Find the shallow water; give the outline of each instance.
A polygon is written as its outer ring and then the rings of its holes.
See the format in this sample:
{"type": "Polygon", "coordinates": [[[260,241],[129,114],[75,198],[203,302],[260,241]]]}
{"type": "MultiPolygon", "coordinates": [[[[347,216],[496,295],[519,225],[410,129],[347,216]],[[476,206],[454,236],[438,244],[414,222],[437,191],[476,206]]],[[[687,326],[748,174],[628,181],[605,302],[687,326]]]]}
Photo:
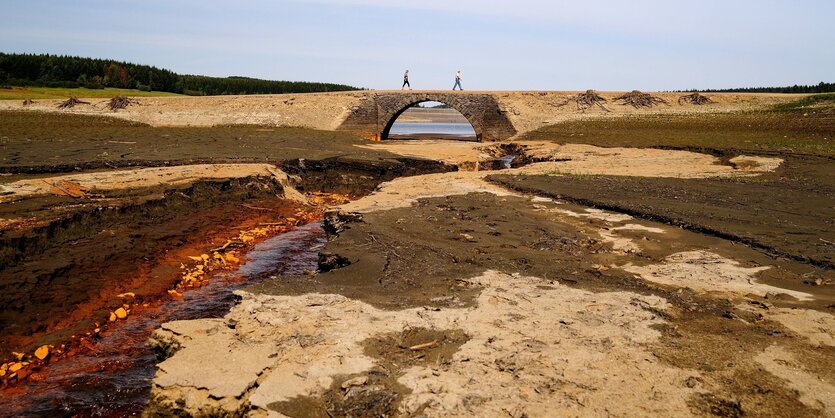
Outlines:
{"type": "Polygon", "coordinates": [[[502,162],[503,166],[503,168],[508,169],[513,168],[513,161],[517,156],[518,158],[518,154],[510,154],[500,157],[500,161],[502,162]]]}
{"type": "Polygon", "coordinates": [[[271,275],[300,275],[317,268],[318,253],[327,239],[320,223],[316,222],[271,238],[256,245],[247,255],[247,260],[236,271],[218,273],[206,286],[184,293],[184,301],[167,301],[139,311],[128,320],[110,328],[105,336],[95,344],[96,351],[82,353],[51,365],[47,368],[32,375],[25,383],[0,391],[0,416],[122,416],[139,415],[147,403],[157,358],[155,353],[147,343],[148,336],[162,323],[175,320],[221,317],[236,303],[233,291],[243,286],[255,283],[271,275]]]}
{"type": "Polygon", "coordinates": [[[392,127],[389,133],[390,138],[404,139],[410,137],[423,137],[428,136],[449,137],[457,139],[476,139],[476,134],[472,126],[468,123],[425,122],[395,122],[392,127]]]}

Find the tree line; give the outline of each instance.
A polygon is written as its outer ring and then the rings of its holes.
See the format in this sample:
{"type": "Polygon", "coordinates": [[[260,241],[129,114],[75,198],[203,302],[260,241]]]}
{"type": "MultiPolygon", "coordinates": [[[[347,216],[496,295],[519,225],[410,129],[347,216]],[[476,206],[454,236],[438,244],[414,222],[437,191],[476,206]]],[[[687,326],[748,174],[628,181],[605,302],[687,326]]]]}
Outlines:
{"type": "Polygon", "coordinates": [[[828,93],[835,92],[835,83],[820,82],[818,85],[797,85],[782,87],[755,87],[741,88],[721,89],[689,90],[689,92],[744,92],[767,93],[828,93]]]}
{"type": "Polygon", "coordinates": [[[108,87],[134,89],[145,91],[158,91],[194,95],[261,94],[298,93],[358,90],[356,87],[340,84],[309,82],[275,81],[243,77],[212,77],[196,75],[182,75],[166,69],[112,60],[47,54],[21,54],[0,52],[0,86],[26,86],[71,88],[82,87],[96,89],[108,87]]]}

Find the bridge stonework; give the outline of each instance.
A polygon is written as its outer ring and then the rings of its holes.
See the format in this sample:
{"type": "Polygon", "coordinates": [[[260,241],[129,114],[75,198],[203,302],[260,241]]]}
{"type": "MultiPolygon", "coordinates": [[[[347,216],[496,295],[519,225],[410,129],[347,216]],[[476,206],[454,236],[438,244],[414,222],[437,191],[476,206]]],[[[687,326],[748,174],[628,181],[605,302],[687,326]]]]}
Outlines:
{"type": "Polygon", "coordinates": [[[500,141],[514,136],[517,132],[505,113],[501,109],[495,97],[490,94],[472,93],[431,92],[408,92],[373,93],[351,108],[350,113],[337,129],[353,132],[363,137],[376,141],[387,139],[390,130],[395,120],[407,109],[415,104],[428,101],[441,102],[460,112],[472,125],[479,141],[500,141]]]}

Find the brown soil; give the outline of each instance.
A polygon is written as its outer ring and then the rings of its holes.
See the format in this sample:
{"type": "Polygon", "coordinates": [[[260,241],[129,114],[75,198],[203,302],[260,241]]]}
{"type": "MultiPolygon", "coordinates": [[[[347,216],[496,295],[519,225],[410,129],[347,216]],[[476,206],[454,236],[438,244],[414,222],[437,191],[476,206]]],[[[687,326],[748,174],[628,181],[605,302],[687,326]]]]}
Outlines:
{"type": "Polygon", "coordinates": [[[132,178],[124,172],[81,173],[73,182],[45,177],[46,173],[132,166],[161,166],[224,161],[273,161],[286,167],[299,190],[365,195],[386,179],[418,173],[449,170],[444,164],[399,157],[385,152],[355,147],[361,140],[342,134],[301,129],[244,127],[206,128],[156,128],[99,116],[43,114],[32,112],[2,112],[3,123],[0,127],[1,170],[17,174],[1,178],[10,187],[0,208],[0,273],[4,277],[0,284],[0,345],[7,347],[1,358],[8,358],[10,350],[25,351],[37,344],[61,342],[82,331],[88,331],[122,301],[114,295],[130,290],[140,299],[165,293],[176,282],[178,263],[166,264],[167,252],[196,243],[237,221],[260,219],[262,207],[277,208],[272,215],[293,214],[293,203],[281,201],[282,187],[269,172],[199,180],[201,176],[186,173],[196,165],[184,167],[176,173],[162,173],[157,180],[140,178],[142,170],[135,171],[132,178]],[[59,183],[77,187],[77,194],[64,189],[59,183]],[[137,271],[153,280],[137,282],[137,271]]]}
{"type": "MultiPolygon", "coordinates": [[[[35,229],[22,228],[0,232],[4,250],[17,249],[14,253],[4,252],[0,298],[0,345],[19,351],[29,351],[33,344],[58,343],[66,340],[72,335],[95,328],[94,322],[106,322],[107,313],[124,303],[114,295],[127,291],[134,292],[139,300],[164,294],[178,281],[179,261],[165,261],[179,249],[199,244],[233,224],[262,216],[262,211],[241,206],[242,201],[253,207],[269,207],[290,217],[298,207],[274,196],[281,190],[267,181],[256,179],[244,179],[234,181],[203,182],[179,189],[165,191],[162,198],[155,198],[139,203],[80,211],[35,229]]],[[[153,195],[160,190],[146,190],[147,195],[153,195]]]]}
{"type": "Polygon", "coordinates": [[[830,270],[835,264],[835,162],[827,158],[802,157],[790,157],[774,172],[755,177],[741,177],[734,179],[684,179],[582,175],[552,176],[542,175],[520,176],[494,175],[487,179],[514,189],[561,198],[583,204],[610,209],[722,237],[763,249],[773,254],[807,262],[830,270]]]}
{"type": "Polygon", "coordinates": [[[285,128],[246,126],[231,126],[208,128],[174,128],[156,127],[102,116],[10,111],[0,111],[0,172],[13,173],[34,173],[71,171],[132,166],[152,166],[194,164],[204,162],[280,162],[301,159],[315,160],[336,159],[349,156],[354,160],[379,161],[394,160],[395,156],[386,152],[356,148],[367,142],[346,133],[297,128],[285,128]]]}
{"type": "MultiPolygon", "coordinates": [[[[474,288],[459,278],[477,276],[489,268],[541,277],[541,292],[547,292],[559,283],[600,293],[628,291],[665,298],[674,307],[664,310],[645,306],[665,319],[660,340],[648,346],[651,353],[664,364],[691,373],[679,383],[698,392],[687,401],[691,413],[727,416],[768,415],[790,410],[797,416],[816,416],[822,412],[799,400],[798,395],[779,378],[763,370],[763,364],[751,357],[774,344],[790,348],[794,361],[802,361],[804,370],[829,376],[827,361],[835,356],[833,346],[810,346],[786,328],[762,315],[737,308],[734,299],[706,297],[691,291],[652,285],[618,269],[594,267],[612,262],[612,245],[582,238],[590,230],[611,224],[594,218],[574,223],[556,222],[526,198],[481,193],[418,200],[415,206],[361,214],[361,218],[342,218],[341,233],[325,248],[326,260],[343,259],[332,270],[306,278],[278,278],[247,289],[256,293],[302,295],[309,293],[335,293],[393,310],[415,307],[445,311],[472,305],[482,288],[474,288]]],[[[437,338],[428,336],[401,343],[403,334],[378,336],[370,341],[389,349],[378,364],[411,364],[403,346],[437,338]]],[[[753,259],[751,249],[724,247],[716,237],[703,243],[689,236],[670,236],[658,244],[668,252],[676,251],[663,242],[687,242],[686,246],[703,246],[732,253],[736,259],[753,259]]],[[[309,404],[329,407],[326,399],[334,393],[334,389],[309,404]]],[[[495,365],[517,374],[523,366],[517,363],[495,365]]],[[[525,303],[524,299],[508,298],[507,303],[525,303]]],[[[365,352],[377,358],[380,347],[365,352]]],[[[573,206],[562,204],[560,210],[579,210],[573,206]]],[[[654,258],[651,252],[637,256],[654,258]]],[[[751,303],[769,303],[760,298],[751,303]]]]}
{"type": "Polygon", "coordinates": [[[457,279],[476,276],[489,269],[497,269],[548,278],[569,277],[576,282],[599,282],[599,274],[589,268],[596,253],[604,244],[585,237],[573,226],[545,221],[548,216],[526,205],[514,204],[525,200],[517,197],[498,197],[488,192],[419,200],[416,206],[363,214],[361,222],[349,223],[336,239],[328,244],[323,254],[337,254],[346,266],[303,279],[267,281],[249,290],[269,294],[302,294],[310,292],[336,293],[389,309],[422,306],[456,307],[470,305],[480,290],[460,285],[457,279]],[[551,258],[542,260],[542,251],[548,251],[551,258]]]}
{"type": "Polygon", "coordinates": [[[353,376],[346,376],[336,379],[332,386],[319,397],[313,397],[301,396],[288,401],[275,402],[268,405],[269,409],[280,413],[287,417],[296,418],[362,417],[388,417],[396,415],[398,400],[405,389],[383,370],[373,370],[366,374],[353,376]],[[361,383],[351,384],[356,381],[361,383]]]}
{"type": "Polygon", "coordinates": [[[402,396],[409,393],[409,389],[396,382],[405,369],[415,366],[440,366],[451,361],[452,356],[469,338],[462,330],[434,330],[423,328],[409,328],[401,332],[375,336],[364,341],[365,354],[377,360],[378,366],[364,374],[340,376],[336,378],[330,388],[318,397],[298,397],[291,400],[269,404],[268,408],[290,417],[374,417],[395,416],[402,396]]]}
{"type": "Polygon", "coordinates": [[[703,152],[724,156],[731,156],[743,153],[753,153],[770,155],[802,154],[835,156],[835,108],[830,107],[789,111],[765,111],[722,114],[666,115],[643,115],[618,118],[571,121],[546,126],[522,135],[520,139],[549,141],[567,144],[587,144],[605,147],[625,147],[681,149],[703,152]]]}
{"type": "MultiPolygon", "coordinates": [[[[447,173],[395,180],[380,187],[375,194],[330,212],[325,222],[331,239],[321,252],[319,274],[270,278],[239,293],[241,300],[225,318],[165,323],[151,341],[172,356],[159,364],[148,415],[177,413],[236,414],[278,412],[291,416],[483,415],[634,415],[819,416],[835,412],[835,316],[832,264],[835,188],[828,116],[809,118],[777,114],[666,118],[655,117],[573,122],[545,128],[523,146],[534,155],[573,153],[566,165],[578,170],[617,170],[617,163],[642,154],[584,146],[582,150],[549,146],[556,142],[710,150],[717,158],[675,153],[716,169],[698,179],[561,175],[558,161],[529,166],[532,176],[517,168],[483,182],[484,172],[447,173]],[[729,167],[739,150],[757,150],[787,158],[776,172],[762,175],[729,167]],[[617,213],[591,209],[589,205],[614,209],[617,213]],[[542,198],[555,195],[576,203],[542,198]]],[[[184,247],[207,244],[217,232],[238,220],[287,215],[269,181],[248,178],[199,182],[184,187],[125,191],[102,197],[39,196],[0,206],[3,217],[20,217],[29,212],[51,224],[3,231],[5,264],[1,286],[3,346],[32,343],[35,337],[59,338],[86,313],[117,305],[114,294],[128,288],[140,298],[171,287],[163,278],[177,268],[165,260],[184,247]],[[126,282],[137,271],[155,280],[126,282]]],[[[460,142],[443,156],[443,147],[417,151],[413,145],[356,148],[357,140],[329,132],[251,127],[157,128],[87,117],[2,113],[16,121],[0,128],[0,139],[14,160],[0,161],[0,170],[41,173],[134,164],[157,165],[226,161],[274,161],[292,176],[300,189],[365,194],[394,177],[451,170],[451,165],[393,154],[395,147],[408,155],[479,163],[496,157],[460,142]],[[127,154],[113,162],[110,152],[127,154]]],[[[677,166],[649,151],[637,166],[625,163],[633,175],[676,174],[677,166]]],[[[509,93],[504,106],[538,103],[552,108],[561,94],[509,93]]],[[[716,95],[727,106],[731,96],[716,95]]]]}
{"type": "MultiPolygon", "coordinates": [[[[787,339],[786,330],[778,325],[759,317],[741,314],[737,316],[729,312],[739,312],[731,308],[720,316],[696,312],[685,313],[670,325],[663,328],[663,337],[650,351],[664,362],[699,372],[701,377],[693,379],[686,384],[698,387],[714,386],[712,390],[691,398],[689,402],[692,411],[702,415],[727,416],[767,416],[788,411],[794,416],[818,416],[821,412],[800,402],[795,391],[785,387],[781,379],[763,370],[763,366],[751,358],[750,354],[761,352],[773,344],[785,344],[787,339]]],[[[835,354],[833,347],[815,348],[799,344],[793,348],[804,360],[806,367],[831,379],[832,375],[823,359],[832,359],[835,354]]]]}
{"type": "Polygon", "coordinates": [[[301,191],[312,191],[343,194],[355,197],[367,195],[382,183],[400,177],[431,173],[454,171],[456,167],[443,161],[435,161],[422,158],[402,157],[377,160],[369,160],[361,155],[355,156],[350,155],[318,160],[304,158],[286,161],[280,165],[282,170],[290,175],[294,187],[301,191]]]}
{"type": "Polygon", "coordinates": [[[396,371],[417,365],[439,365],[450,361],[452,356],[469,338],[462,330],[434,330],[423,328],[409,328],[399,333],[375,336],[365,342],[365,354],[380,360],[379,364],[388,371],[396,371]]]}

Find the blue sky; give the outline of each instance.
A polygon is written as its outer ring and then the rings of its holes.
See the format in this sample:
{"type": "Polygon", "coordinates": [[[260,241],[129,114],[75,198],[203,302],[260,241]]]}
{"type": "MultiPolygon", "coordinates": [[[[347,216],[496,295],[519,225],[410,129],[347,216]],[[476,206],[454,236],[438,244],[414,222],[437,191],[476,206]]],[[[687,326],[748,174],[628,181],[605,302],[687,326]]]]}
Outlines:
{"type": "Polygon", "coordinates": [[[178,72],[219,76],[237,75],[273,79],[337,82],[376,89],[399,88],[403,70],[409,67],[414,88],[451,89],[455,69],[462,69],[464,89],[481,90],[546,89],[651,90],[804,84],[835,81],[835,1],[701,0],[696,2],[641,0],[626,1],[442,0],[405,1],[389,0],[228,1],[224,0],[64,1],[0,0],[0,51],[66,54],[116,59],[164,67],[178,72]]]}

